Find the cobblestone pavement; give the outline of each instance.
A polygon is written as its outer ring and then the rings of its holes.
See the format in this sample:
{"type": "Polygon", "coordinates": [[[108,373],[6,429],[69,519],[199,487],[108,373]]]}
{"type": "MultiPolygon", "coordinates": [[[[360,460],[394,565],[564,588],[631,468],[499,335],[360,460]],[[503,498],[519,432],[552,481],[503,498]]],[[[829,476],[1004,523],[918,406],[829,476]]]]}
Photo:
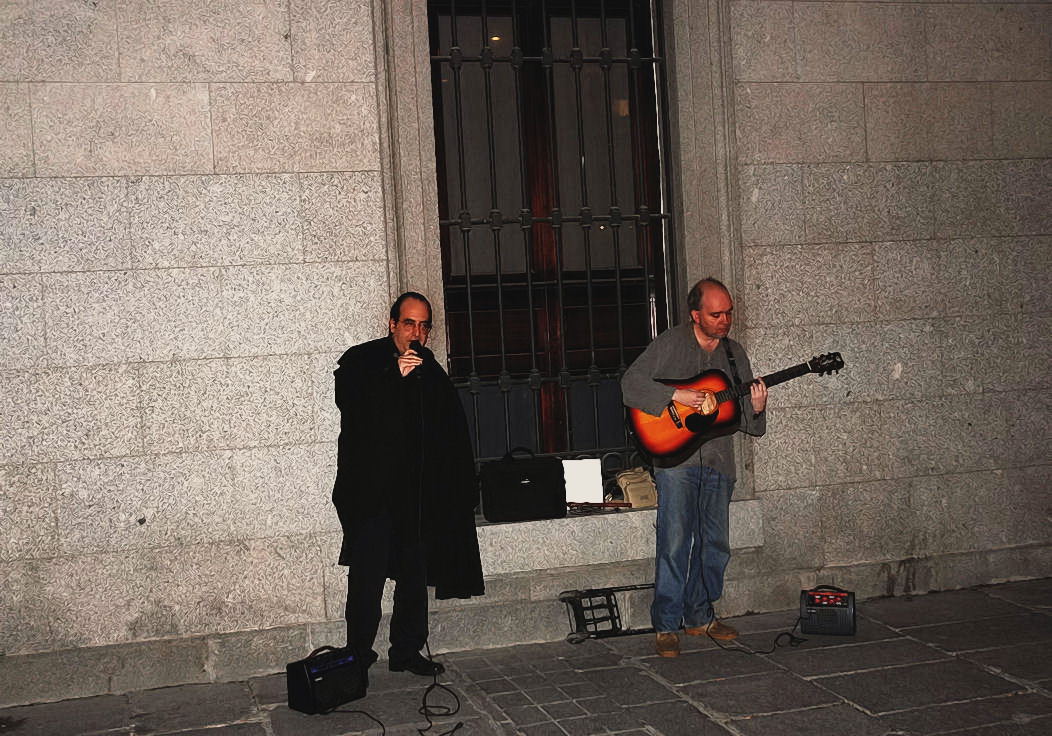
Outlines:
{"type": "MultiPolygon", "coordinates": [[[[723,651],[711,640],[683,636],[684,652],[678,659],[654,656],[652,636],[610,638],[573,645],[562,642],[455,653],[438,657],[449,668],[441,680],[459,696],[459,713],[438,718],[427,734],[442,734],[461,721],[459,734],[549,736],[612,734],[659,736],[775,736],[834,732],[854,736],[956,734],[971,736],[1046,736],[1052,733],[1052,582],[1052,578],[912,597],[869,600],[858,604],[858,630],[854,637],[810,636],[801,646],[772,648],[777,634],[793,626],[796,611],[738,617],[729,621],[742,632],[736,651],[723,651]]],[[[362,713],[339,712],[323,716],[305,716],[287,708],[283,674],[237,682],[181,686],[0,710],[0,734],[45,736],[175,734],[183,736],[337,736],[381,733],[381,726],[362,713]]],[[[387,734],[413,734],[428,725],[419,711],[429,680],[404,673],[390,673],[383,662],[372,668],[369,695],[343,708],[364,711],[383,724],[387,734]]],[[[428,696],[432,706],[453,706],[453,697],[437,689],[428,696]]]]}

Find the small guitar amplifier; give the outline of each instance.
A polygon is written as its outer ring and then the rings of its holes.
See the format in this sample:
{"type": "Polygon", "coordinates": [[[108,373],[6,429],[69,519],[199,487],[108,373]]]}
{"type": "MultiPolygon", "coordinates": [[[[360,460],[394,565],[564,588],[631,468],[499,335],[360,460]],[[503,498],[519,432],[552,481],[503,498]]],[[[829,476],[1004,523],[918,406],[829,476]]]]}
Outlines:
{"type": "Polygon", "coordinates": [[[808,634],[852,636],[855,632],[855,594],[833,586],[819,586],[809,590],[802,590],[800,596],[800,620],[802,633],[808,634]]]}

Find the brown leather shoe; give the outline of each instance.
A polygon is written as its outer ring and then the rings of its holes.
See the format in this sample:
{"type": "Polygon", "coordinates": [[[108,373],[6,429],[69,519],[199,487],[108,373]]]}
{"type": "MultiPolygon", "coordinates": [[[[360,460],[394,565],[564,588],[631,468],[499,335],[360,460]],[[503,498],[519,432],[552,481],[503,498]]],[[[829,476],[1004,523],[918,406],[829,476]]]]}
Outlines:
{"type": "Polygon", "coordinates": [[[680,653],[679,640],[677,634],[670,632],[656,633],[656,650],[659,655],[663,657],[677,657],[680,653]]]}
{"type": "Polygon", "coordinates": [[[693,636],[708,636],[714,639],[725,641],[735,640],[738,636],[738,632],[732,627],[715,619],[714,620],[701,626],[693,627],[686,627],[684,630],[686,634],[693,636]]]}

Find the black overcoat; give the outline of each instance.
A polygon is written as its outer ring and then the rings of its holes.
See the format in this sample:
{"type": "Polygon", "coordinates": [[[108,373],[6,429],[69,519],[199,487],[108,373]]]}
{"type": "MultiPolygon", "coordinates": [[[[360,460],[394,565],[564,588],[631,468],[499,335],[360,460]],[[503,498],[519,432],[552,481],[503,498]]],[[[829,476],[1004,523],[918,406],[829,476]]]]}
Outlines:
{"type": "MultiPolygon", "coordinates": [[[[427,348],[419,351],[425,362],[404,378],[397,367],[398,350],[390,336],[351,347],[339,360],[339,368],[334,372],[336,402],[341,412],[337,475],[332,496],[345,534],[339,564],[350,565],[348,535],[352,535],[356,523],[365,523],[389,506],[390,499],[405,496],[405,489],[399,486],[407,481],[406,465],[415,465],[399,435],[403,427],[403,417],[394,415],[404,380],[420,382],[420,534],[424,552],[428,586],[434,586],[436,598],[464,598],[485,593],[473,510],[478,503],[478,488],[467,424],[462,405],[449,377],[427,348]]],[[[386,571],[389,578],[398,575],[394,569],[386,571]]]]}

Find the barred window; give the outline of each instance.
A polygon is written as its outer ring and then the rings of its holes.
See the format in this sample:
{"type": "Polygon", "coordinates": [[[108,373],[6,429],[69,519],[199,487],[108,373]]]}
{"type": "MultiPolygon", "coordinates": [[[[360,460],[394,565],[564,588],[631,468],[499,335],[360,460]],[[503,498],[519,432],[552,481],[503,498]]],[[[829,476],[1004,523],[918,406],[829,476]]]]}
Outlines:
{"type": "Polygon", "coordinates": [[[624,465],[633,450],[626,431],[619,382],[626,367],[670,321],[671,218],[664,155],[666,143],[664,72],[657,3],[652,0],[509,1],[473,2],[437,0],[428,3],[444,291],[450,372],[466,407],[479,460],[498,457],[514,446],[562,456],[601,456],[608,471],[624,465]]]}

